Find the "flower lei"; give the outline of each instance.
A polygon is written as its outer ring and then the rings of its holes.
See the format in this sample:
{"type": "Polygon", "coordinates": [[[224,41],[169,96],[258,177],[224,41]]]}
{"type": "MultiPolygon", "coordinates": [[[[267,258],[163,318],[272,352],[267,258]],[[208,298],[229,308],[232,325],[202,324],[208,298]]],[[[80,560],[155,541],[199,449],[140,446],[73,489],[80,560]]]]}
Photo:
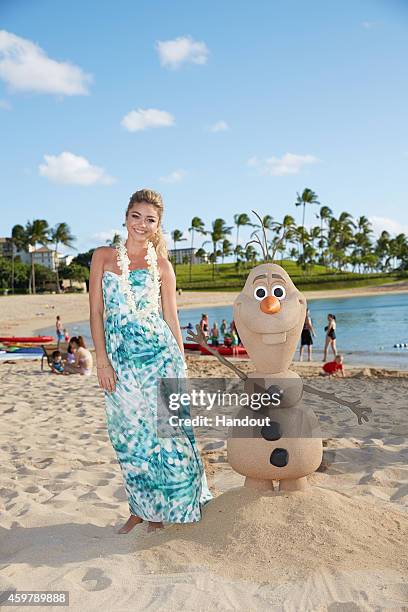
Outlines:
{"type": "Polygon", "coordinates": [[[137,314],[138,318],[147,319],[153,314],[158,314],[159,310],[160,288],[161,283],[157,261],[157,254],[152,242],[150,240],[147,245],[147,255],[144,257],[148,264],[149,275],[146,282],[147,291],[146,300],[146,305],[139,307],[136,304],[134,294],[132,290],[129,275],[129,269],[130,261],[124,241],[120,240],[116,246],[118,267],[121,269],[120,282],[129,310],[133,314],[137,314]]]}

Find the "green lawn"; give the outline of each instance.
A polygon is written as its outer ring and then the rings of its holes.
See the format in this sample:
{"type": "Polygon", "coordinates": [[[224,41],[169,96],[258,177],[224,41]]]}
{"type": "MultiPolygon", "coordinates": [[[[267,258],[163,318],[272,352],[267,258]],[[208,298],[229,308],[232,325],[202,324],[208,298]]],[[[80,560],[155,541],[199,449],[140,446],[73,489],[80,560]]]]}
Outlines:
{"type": "MultiPolygon", "coordinates": [[[[403,279],[408,277],[402,273],[386,273],[362,274],[347,272],[340,273],[326,269],[324,266],[316,265],[312,271],[306,273],[293,261],[285,260],[279,263],[288,273],[297,287],[304,290],[318,290],[344,288],[358,287],[378,285],[403,279]]],[[[236,291],[241,289],[252,266],[250,265],[237,271],[233,262],[224,264],[217,264],[214,278],[211,264],[197,264],[192,266],[192,279],[190,284],[189,277],[189,266],[185,264],[178,264],[176,268],[177,282],[177,287],[185,290],[218,291],[236,291]]]]}

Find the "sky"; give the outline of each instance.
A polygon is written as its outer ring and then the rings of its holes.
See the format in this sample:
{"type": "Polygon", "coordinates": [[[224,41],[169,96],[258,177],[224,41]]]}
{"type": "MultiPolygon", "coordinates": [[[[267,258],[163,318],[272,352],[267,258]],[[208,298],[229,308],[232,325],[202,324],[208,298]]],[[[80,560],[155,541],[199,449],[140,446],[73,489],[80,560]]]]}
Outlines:
{"type": "MultiPolygon", "coordinates": [[[[102,245],[122,226],[129,196],[144,186],[160,191],[165,201],[164,231],[187,230],[194,215],[203,218],[208,230],[212,220],[222,216],[231,227],[235,213],[256,211],[279,220],[291,213],[300,224],[302,211],[294,205],[296,194],[306,187],[315,190],[322,205],[328,205],[336,216],[345,210],[354,216],[367,215],[377,231],[408,232],[408,129],[407,116],[408,2],[401,0],[253,0],[197,1],[175,0],[86,0],[0,0],[0,236],[9,236],[13,225],[37,218],[46,219],[50,226],[66,221],[76,237],[75,248],[80,252],[102,245]]],[[[316,223],[317,206],[307,211],[307,224],[316,223]]],[[[241,239],[250,239],[247,229],[241,239]]]]}

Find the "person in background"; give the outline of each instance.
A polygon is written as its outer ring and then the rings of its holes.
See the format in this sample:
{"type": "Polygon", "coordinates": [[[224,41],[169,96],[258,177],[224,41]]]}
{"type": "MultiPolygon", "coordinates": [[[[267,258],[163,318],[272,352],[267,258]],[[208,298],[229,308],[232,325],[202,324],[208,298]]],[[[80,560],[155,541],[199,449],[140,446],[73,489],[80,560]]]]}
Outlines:
{"type": "Polygon", "coordinates": [[[345,378],[345,372],[343,355],[337,354],[335,357],[334,361],[328,362],[323,365],[323,369],[322,376],[336,376],[341,374],[345,378]]]}
{"type": "Polygon", "coordinates": [[[75,355],[70,341],[68,344],[67,351],[67,355],[66,364],[71,365],[73,365],[75,362],[75,355]]]}
{"type": "Polygon", "coordinates": [[[79,374],[89,376],[92,374],[93,360],[91,352],[87,349],[82,336],[72,337],[70,343],[75,356],[75,362],[71,365],[66,364],[64,373],[69,374],[79,374]]]}
{"type": "Polygon", "coordinates": [[[70,339],[70,337],[67,329],[65,327],[63,330],[64,337],[64,341],[68,343],[70,339]]]}
{"type": "Polygon", "coordinates": [[[232,345],[232,336],[230,332],[228,331],[226,331],[223,339],[224,346],[229,347],[232,345]]]}
{"type": "Polygon", "coordinates": [[[313,340],[312,336],[316,336],[310,315],[310,311],[311,310],[307,309],[304,325],[302,330],[301,339],[300,349],[299,360],[302,361],[303,353],[304,346],[307,346],[308,354],[308,362],[312,361],[312,350],[313,340]]]}
{"type": "Polygon", "coordinates": [[[200,325],[201,330],[205,337],[208,338],[209,334],[209,330],[208,315],[204,313],[203,313],[201,318],[200,325]]]}
{"type": "Polygon", "coordinates": [[[64,367],[62,363],[62,356],[60,351],[59,350],[55,350],[52,354],[51,359],[52,357],[51,373],[56,374],[63,374],[64,372],[64,367]]]}
{"type": "MultiPolygon", "coordinates": [[[[240,339],[238,331],[236,327],[235,322],[233,319],[230,325],[230,328],[233,339],[235,334],[238,340],[237,345],[242,345],[241,339],[240,339]]],[[[234,342],[233,343],[234,345],[234,342]]]]}
{"type": "Polygon", "coordinates": [[[224,319],[223,318],[220,327],[220,331],[222,336],[224,336],[226,334],[228,327],[227,321],[224,319]]]}
{"type": "Polygon", "coordinates": [[[59,315],[57,315],[56,318],[56,332],[57,344],[59,347],[59,343],[64,340],[64,337],[63,326],[59,315]]]}
{"type": "Polygon", "coordinates": [[[211,330],[211,342],[212,346],[219,346],[219,330],[217,322],[214,322],[213,326],[211,330]]]}
{"type": "Polygon", "coordinates": [[[233,356],[238,356],[239,337],[234,324],[234,326],[231,331],[231,343],[233,354],[233,356]]]}
{"type": "Polygon", "coordinates": [[[324,363],[327,359],[327,354],[329,346],[331,346],[334,355],[335,357],[337,353],[336,342],[336,318],[334,314],[329,313],[327,317],[328,321],[328,325],[324,328],[326,333],[323,361],[324,363]]]}

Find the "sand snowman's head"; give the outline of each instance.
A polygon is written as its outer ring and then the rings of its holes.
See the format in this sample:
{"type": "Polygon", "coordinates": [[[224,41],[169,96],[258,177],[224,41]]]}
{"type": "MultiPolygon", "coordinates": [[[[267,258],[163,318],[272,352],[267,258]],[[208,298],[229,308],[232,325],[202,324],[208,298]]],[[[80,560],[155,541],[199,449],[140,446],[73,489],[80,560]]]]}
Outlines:
{"type": "Polygon", "coordinates": [[[239,334],[257,370],[266,373],[277,373],[287,370],[293,358],[305,319],[306,309],[306,300],[293,283],[286,271],[278,264],[266,263],[253,268],[249,274],[243,289],[234,302],[234,320],[239,334]]]}

